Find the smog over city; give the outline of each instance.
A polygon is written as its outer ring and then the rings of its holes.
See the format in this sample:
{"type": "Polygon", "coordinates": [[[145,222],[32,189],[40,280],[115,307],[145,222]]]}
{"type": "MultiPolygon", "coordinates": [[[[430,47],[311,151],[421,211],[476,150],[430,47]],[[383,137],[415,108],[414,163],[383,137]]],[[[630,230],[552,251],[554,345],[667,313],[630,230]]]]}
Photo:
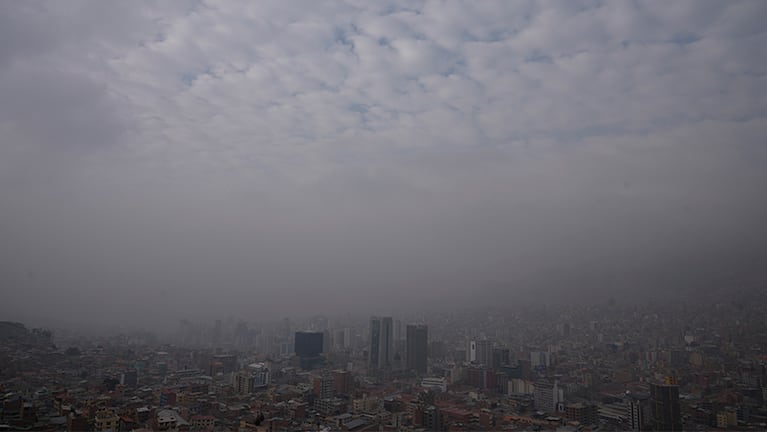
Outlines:
{"type": "Polygon", "coordinates": [[[141,323],[161,317],[306,314],[317,310],[382,312],[479,301],[485,289],[510,302],[521,293],[536,301],[571,301],[583,297],[685,292],[692,299],[697,290],[765,281],[767,198],[765,3],[681,2],[672,4],[522,3],[515,2],[382,4],[261,2],[252,4],[48,2],[8,2],[2,5],[0,68],[0,183],[3,313],[18,319],[141,323]]]}
{"type": "MultiPolygon", "coordinates": [[[[767,278],[767,1],[330,1],[0,1],[0,321],[49,336],[56,350],[76,349],[85,354],[99,336],[151,335],[147,347],[173,354],[171,346],[239,356],[238,366],[220,373],[227,384],[252,361],[297,355],[303,361],[322,340],[309,335],[299,354],[295,331],[325,332],[325,362],[330,347],[346,354],[341,364],[361,363],[384,387],[390,378],[370,371],[398,371],[382,341],[393,334],[392,354],[399,339],[445,344],[445,353],[430,350],[417,377],[437,378],[443,361],[482,363],[464,352],[467,341],[492,341],[487,347],[512,350],[508,364],[546,350],[559,338],[634,345],[638,354],[650,349],[617,328],[624,324],[650,339],[665,331],[700,341],[738,333],[755,355],[767,355],[763,304],[767,278]],[[621,319],[655,319],[635,327],[621,319]]],[[[681,369],[642,369],[648,376],[630,378],[646,384],[663,375],[685,395],[695,394],[681,369]]],[[[760,420],[726,417],[732,404],[712,409],[708,425],[735,428],[761,424],[760,420]]],[[[466,428],[443,412],[435,424],[408,418],[390,427],[466,428]]],[[[684,417],[656,417],[650,428],[696,427],[683,403],[684,417]]],[[[680,339],[653,347],[703,352],[680,339]]],[[[69,414],[70,428],[104,426],[85,413],[82,425],[69,414]]],[[[0,416],[0,426],[42,428],[45,421],[15,423],[0,416]]],[[[581,400],[563,396],[562,403],[598,401],[598,389],[582,384],[592,392],[581,400]]],[[[553,379],[553,362],[545,361],[546,371],[519,379],[553,379]]],[[[275,429],[302,430],[307,424],[268,423],[275,429]]],[[[211,428],[237,429],[212,413],[211,428]]],[[[601,430],[632,429],[600,418],[601,430]]],[[[217,371],[199,366],[216,383],[217,371]]],[[[365,420],[375,431],[390,426],[365,420]]],[[[140,422],[119,430],[159,425],[140,422]]],[[[0,392],[22,390],[0,383],[0,392]]]]}

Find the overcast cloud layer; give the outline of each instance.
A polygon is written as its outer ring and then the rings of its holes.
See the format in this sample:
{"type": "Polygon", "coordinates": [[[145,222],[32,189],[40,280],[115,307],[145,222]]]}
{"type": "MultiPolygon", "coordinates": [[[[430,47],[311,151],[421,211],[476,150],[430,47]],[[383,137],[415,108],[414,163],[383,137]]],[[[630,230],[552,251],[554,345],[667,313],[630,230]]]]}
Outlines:
{"type": "Polygon", "coordinates": [[[239,316],[252,319],[311,313],[389,313],[402,309],[464,305],[465,300],[491,294],[493,301],[599,299],[603,295],[637,298],[659,292],[693,293],[712,286],[732,286],[765,279],[767,252],[767,1],[665,2],[295,2],[0,2],[0,315],[7,318],[67,322],[156,323],[183,318],[239,316]]]}

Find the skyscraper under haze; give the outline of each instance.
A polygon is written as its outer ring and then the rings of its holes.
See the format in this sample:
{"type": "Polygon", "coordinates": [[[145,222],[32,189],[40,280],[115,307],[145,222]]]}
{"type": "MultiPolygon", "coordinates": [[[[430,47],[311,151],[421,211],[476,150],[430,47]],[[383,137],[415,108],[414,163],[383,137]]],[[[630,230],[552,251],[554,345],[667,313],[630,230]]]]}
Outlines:
{"type": "Polygon", "coordinates": [[[493,342],[486,339],[480,339],[478,340],[469,340],[467,346],[466,359],[467,361],[484,365],[491,366],[493,342]]]}
{"type": "Polygon", "coordinates": [[[384,369],[391,366],[393,358],[393,322],[391,317],[372,317],[370,321],[370,348],[368,356],[368,364],[370,369],[384,369]]]}
{"type": "Polygon", "coordinates": [[[659,431],[682,431],[682,424],[679,397],[679,386],[668,382],[665,384],[650,384],[651,400],[651,409],[654,427],[653,429],[659,431]]]}
{"type": "Polygon", "coordinates": [[[428,330],[427,326],[422,324],[418,325],[408,325],[406,331],[406,344],[407,370],[414,370],[424,375],[427,371],[428,334],[428,330]]]}
{"type": "Polygon", "coordinates": [[[296,332],[294,338],[295,354],[300,357],[315,357],[324,352],[324,334],[320,332],[296,332]]]}

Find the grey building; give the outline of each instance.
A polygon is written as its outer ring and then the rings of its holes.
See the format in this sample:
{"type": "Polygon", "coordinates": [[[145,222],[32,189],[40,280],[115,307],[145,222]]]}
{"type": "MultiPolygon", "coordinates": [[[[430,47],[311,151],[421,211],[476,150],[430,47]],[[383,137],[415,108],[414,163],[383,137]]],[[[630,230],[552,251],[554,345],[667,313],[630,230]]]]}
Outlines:
{"type": "Polygon", "coordinates": [[[427,370],[428,340],[428,327],[422,324],[416,325],[407,325],[406,338],[406,343],[407,369],[416,371],[421,374],[425,374],[427,370]]]}
{"type": "Polygon", "coordinates": [[[391,317],[372,317],[370,321],[370,348],[368,356],[368,365],[370,369],[386,369],[392,366],[393,359],[393,322],[391,317]]]}

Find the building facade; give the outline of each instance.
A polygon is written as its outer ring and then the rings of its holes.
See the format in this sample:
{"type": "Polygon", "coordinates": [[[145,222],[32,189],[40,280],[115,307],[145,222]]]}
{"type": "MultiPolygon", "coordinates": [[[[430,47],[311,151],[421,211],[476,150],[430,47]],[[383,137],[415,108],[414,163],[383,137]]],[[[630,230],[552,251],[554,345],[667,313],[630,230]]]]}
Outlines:
{"type": "Polygon", "coordinates": [[[428,329],[426,325],[408,325],[406,335],[406,347],[407,369],[416,371],[420,374],[425,374],[427,370],[428,340],[428,329]]]}
{"type": "Polygon", "coordinates": [[[483,365],[490,366],[492,362],[492,353],[493,345],[492,341],[486,339],[468,340],[466,352],[466,361],[483,365]]]}
{"type": "Polygon", "coordinates": [[[653,429],[660,431],[682,431],[682,424],[679,399],[679,386],[670,384],[650,384],[651,396],[651,406],[653,421],[653,429]]]}
{"type": "Polygon", "coordinates": [[[320,332],[296,332],[294,340],[295,354],[300,357],[315,357],[323,353],[324,343],[324,334],[320,332]]]}
{"type": "Polygon", "coordinates": [[[637,432],[646,430],[647,426],[647,421],[649,406],[647,397],[637,396],[630,396],[628,403],[628,420],[631,431],[637,432]]]}
{"type": "Polygon", "coordinates": [[[368,356],[368,365],[370,369],[385,369],[390,368],[393,360],[393,323],[391,317],[373,317],[370,321],[370,348],[368,356]]]}
{"type": "Polygon", "coordinates": [[[270,372],[264,363],[253,363],[240,371],[232,375],[232,384],[236,393],[243,395],[255,393],[259,389],[268,386],[270,382],[270,372]]]}
{"type": "Polygon", "coordinates": [[[558,404],[564,401],[564,390],[560,388],[557,381],[551,382],[547,380],[539,380],[534,385],[534,393],[533,393],[535,409],[550,413],[555,412],[558,404]]]}

